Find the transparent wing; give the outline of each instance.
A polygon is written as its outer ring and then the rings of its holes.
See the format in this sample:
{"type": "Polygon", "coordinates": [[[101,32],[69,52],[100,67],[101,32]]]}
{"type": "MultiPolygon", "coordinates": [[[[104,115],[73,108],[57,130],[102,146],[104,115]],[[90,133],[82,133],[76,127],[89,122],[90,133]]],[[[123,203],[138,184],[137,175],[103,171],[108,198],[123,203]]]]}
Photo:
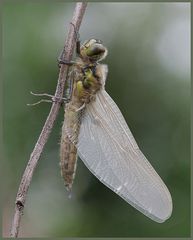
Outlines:
{"type": "Polygon", "coordinates": [[[77,145],[78,153],[80,157],[91,172],[103,183],[119,195],[134,207],[150,218],[157,222],[164,222],[171,215],[172,209],[172,200],[169,191],[159,176],[155,171],[138,147],[119,109],[111,98],[103,88],[97,95],[96,101],[86,106],[86,110],[81,123],[80,132],[77,145]]]}

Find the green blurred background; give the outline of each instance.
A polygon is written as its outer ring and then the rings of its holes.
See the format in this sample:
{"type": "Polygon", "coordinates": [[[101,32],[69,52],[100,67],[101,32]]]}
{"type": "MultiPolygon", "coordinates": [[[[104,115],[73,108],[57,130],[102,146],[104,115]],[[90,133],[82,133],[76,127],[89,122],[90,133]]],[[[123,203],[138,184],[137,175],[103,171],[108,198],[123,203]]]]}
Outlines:
{"type": "MultiPolygon", "coordinates": [[[[62,108],[34,175],[32,183],[30,187],[22,221],[21,236],[27,237],[190,237],[190,3],[89,3],[80,31],[81,41],[94,37],[102,40],[109,50],[108,56],[104,62],[108,64],[109,71],[106,88],[121,110],[141,149],[167,185],[172,195],[174,208],[171,218],[163,224],[155,223],[136,210],[97,180],[89,171],[79,159],[78,166],[71,199],[69,199],[60,176],[59,161],[59,143],[63,112],[62,108]]],[[[3,228],[4,236],[8,236],[11,218],[13,214],[15,198],[20,180],[34,145],[38,137],[50,108],[51,104],[43,103],[35,107],[29,107],[25,104],[35,102],[40,99],[30,95],[30,91],[54,94],[58,75],[58,69],[56,60],[62,48],[73,12],[75,3],[38,3],[27,1],[7,1],[3,6],[3,73],[4,81],[3,85],[4,97],[4,151],[5,155],[3,163],[4,184],[4,207],[3,228]]]]}

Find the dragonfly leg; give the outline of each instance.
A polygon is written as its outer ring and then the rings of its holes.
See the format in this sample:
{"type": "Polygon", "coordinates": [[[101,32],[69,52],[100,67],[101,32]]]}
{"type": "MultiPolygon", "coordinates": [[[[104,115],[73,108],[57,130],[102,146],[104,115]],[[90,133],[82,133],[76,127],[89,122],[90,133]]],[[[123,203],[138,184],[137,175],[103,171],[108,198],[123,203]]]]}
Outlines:
{"type": "Polygon", "coordinates": [[[53,101],[45,99],[41,99],[41,100],[34,103],[28,104],[26,105],[29,106],[34,106],[39,104],[43,102],[47,102],[51,103],[53,101]]]}
{"type": "Polygon", "coordinates": [[[58,64],[62,64],[71,66],[75,64],[77,63],[73,61],[71,61],[70,62],[60,59],[58,59],[58,64]]]}
{"type": "Polygon", "coordinates": [[[67,98],[59,98],[53,95],[52,95],[45,93],[36,93],[30,92],[32,95],[37,96],[46,96],[50,98],[51,98],[51,100],[45,99],[41,99],[40,101],[30,104],[26,104],[29,106],[34,106],[39,104],[43,102],[50,102],[48,103],[56,102],[61,104],[62,105],[63,103],[67,103],[71,100],[67,98]]]}
{"type": "Polygon", "coordinates": [[[63,64],[71,66],[77,63],[73,61],[67,61],[63,60],[63,57],[64,49],[63,49],[60,54],[57,60],[58,62],[58,66],[60,69],[60,65],[63,64]]]}
{"type": "Polygon", "coordinates": [[[86,104],[84,102],[83,105],[74,111],[78,112],[84,108],[85,108],[86,104]]]}
{"type": "Polygon", "coordinates": [[[70,24],[74,27],[74,31],[76,35],[76,51],[77,55],[80,55],[80,35],[78,31],[77,31],[75,26],[74,23],[70,22],[70,24]]]}
{"type": "MultiPolygon", "coordinates": [[[[76,53],[79,57],[80,53],[80,36],[78,31],[77,31],[75,26],[74,23],[71,22],[69,23],[73,26],[75,34],[76,34],[75,39],[76,37],[76,53]]],[[[71,66],[77,63],[74,63],[76,62],[70,61],[70,62],[63,60],[63,56],[65,51],[65,49],[63,49],[60,54],[58,58],[58,64],[60,68],[60,64],[65,64],[71,66]]]]}
{"type": "Polygon", "coordinates": [[[46,93],[33,93],[32,91],[29,93],[35,96],[46,96],[52,98],[54,96],[46,93]]]}
{"type": "Polygon", "coordinates": [[[76,43],[76,52],[79,57],[80,55],[80,40],[77,40],[76,43]]]}

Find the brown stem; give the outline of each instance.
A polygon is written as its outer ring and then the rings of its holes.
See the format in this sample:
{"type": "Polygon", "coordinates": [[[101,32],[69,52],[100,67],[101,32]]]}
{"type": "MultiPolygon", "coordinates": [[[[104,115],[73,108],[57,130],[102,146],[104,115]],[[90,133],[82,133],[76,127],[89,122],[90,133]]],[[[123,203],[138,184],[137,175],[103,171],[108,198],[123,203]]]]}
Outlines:
{"type": "MultiPolygon", "coordinates": [[[[15,212],[13,217],[11,230],[10,237],[17,238],[18,236],[20,226],[21,218],[24,208],[28,190],[32,179],[33,174],[41,154],[50,134],[52,129],[60,107],[60,102],[53,102],[50,112],[47,118],[39,137],[35,146],[30,156],[30,158],[23,175],[18,191],[15,204],[15,212]]],[[[86,9],[87,3],[76,3],[76,4],[71,24],[70,25],[68,35],[64,47],[64,57],[63,55],[65,61],[71,61],[76,39],[76,34],[79,30],[84,14],[86,9]]],[[[58,82],[56,87],[55,96],[56,99],[62,99],[63,95],[64,87],[67,76],[69,65],[62,65],[59,72],[58,82]]]]}

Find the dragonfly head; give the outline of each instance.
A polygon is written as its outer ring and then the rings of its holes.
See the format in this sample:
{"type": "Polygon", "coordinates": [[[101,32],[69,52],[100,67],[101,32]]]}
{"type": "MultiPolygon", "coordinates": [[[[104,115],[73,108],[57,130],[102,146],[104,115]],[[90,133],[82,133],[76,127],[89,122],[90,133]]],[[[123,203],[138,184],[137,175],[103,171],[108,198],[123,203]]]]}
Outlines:
{"type": "Polygon", "coordinates": [[[80,49],[80,54],[82,58],[87,58],[92,62],[96,62],[100,61],[105,58],[107,54],[107,50],[103,45],[101,40],[94,39],[90,39],[83,44],[80,49]]]}

